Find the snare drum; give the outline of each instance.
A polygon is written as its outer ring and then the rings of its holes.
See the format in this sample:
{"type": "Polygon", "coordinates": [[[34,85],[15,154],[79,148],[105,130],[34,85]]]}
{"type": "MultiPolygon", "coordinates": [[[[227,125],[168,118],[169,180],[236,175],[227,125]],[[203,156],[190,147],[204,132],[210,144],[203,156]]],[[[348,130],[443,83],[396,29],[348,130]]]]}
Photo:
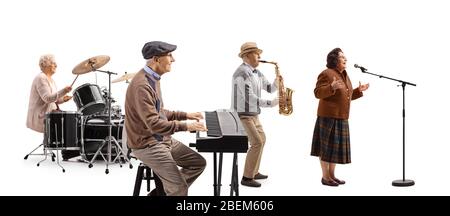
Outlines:
{"type": "Polygon", "coordinates": [[[80,121],[81,113],[75,112],[67,112],[60,111],[54,112],[46,113],[45,120],[45,147],[51,149],[77,150],[81,149],[80,148],[78,142],[79,133],[80,129],[80,121]]]}
{"type": "Polygon", "coordinates": [[[83,115],[89,115],[100,112],[104,110],[106,106],[105,101],[102,95],[102,93],[98,85],[86,83],[86,84],[80,86],[76,89],[74,91],[73,97],[74,101],[76,104],[79,112],[83,113],[83,115]]]}

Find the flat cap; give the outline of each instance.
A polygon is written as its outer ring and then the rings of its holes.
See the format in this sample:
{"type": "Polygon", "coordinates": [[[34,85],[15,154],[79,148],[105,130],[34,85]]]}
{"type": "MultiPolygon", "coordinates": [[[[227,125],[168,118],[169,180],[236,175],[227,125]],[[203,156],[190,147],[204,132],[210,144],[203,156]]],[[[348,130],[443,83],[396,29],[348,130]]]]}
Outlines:
{"type": "Polygon", "coordinates": [[[154,56],[161,56],[174,51],[177,47],[178,46],[174,45],[164,42],[160,41],[150,41],[152,42],[148,42],[143,46],[142,50],[142,54],[144,58],[145,59],[149,59],[153,57],[154,56]]]}

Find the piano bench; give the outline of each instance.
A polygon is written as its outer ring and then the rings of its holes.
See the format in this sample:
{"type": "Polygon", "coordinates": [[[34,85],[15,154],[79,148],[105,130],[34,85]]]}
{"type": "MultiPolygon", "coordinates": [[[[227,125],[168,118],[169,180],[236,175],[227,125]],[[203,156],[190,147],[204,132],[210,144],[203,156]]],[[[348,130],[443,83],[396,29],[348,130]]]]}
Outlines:
{"type": "Polygon", "coordinates": [[[165,194],[163,186],[161,181],[157,175],[153,172],[151,168],[142,163],[140,163],[137,173],[134,187],[133,196],[139,196],[139,195],[141,188],[142,181],[146,180],[147,184],[147,192],[150,192],[151,186],[151,180],[154,180],[155,186],[155,193],[150,195],[163,196],[165,196],[165,194]]]}

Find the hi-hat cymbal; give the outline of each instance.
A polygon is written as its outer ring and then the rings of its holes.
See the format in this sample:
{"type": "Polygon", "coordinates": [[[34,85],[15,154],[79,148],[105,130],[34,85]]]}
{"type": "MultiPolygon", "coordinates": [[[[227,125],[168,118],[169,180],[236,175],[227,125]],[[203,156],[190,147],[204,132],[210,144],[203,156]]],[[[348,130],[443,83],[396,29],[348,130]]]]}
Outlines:
{"type": "Polygon", "coordinates": [[[82,74],[84,74],[98,69],[105,65],[105,64],[109,62],[110,58],[109,56],[105,55],[100,55],[88,59],[80,63],[73,69],[72,73],[77,75],[82,74]]]}
{"type": "Polygon", "coordinates": [[[125,72],[125,74],[113,80],[112,83],[117,83],[123,81],[127,81],[127,82],[133,78],[137,73],[129,73],[125,72]]]}

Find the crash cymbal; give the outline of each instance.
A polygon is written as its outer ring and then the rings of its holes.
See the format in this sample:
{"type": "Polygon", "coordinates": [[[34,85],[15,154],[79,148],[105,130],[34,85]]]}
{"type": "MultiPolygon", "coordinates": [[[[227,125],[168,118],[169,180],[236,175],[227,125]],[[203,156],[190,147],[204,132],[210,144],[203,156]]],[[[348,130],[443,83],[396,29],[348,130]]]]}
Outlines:
{"type": "Polygon", "coordinates": [[[109,62],[110,58],[109,56],[105,55],[100,55],[88,59],[80,63],[73,69],[72,73],[77,75],[82,74],[84,74],[98,69],[105,65],[105,64],[109,62]]]}
{"type": "Polygon", "coordinates": [[[113,80],[112,83],[116,83],[124,81],[128,82],[130,80],[137,74],[135,73],[129,73],[125,72],[125,74],[113,80]]]}

